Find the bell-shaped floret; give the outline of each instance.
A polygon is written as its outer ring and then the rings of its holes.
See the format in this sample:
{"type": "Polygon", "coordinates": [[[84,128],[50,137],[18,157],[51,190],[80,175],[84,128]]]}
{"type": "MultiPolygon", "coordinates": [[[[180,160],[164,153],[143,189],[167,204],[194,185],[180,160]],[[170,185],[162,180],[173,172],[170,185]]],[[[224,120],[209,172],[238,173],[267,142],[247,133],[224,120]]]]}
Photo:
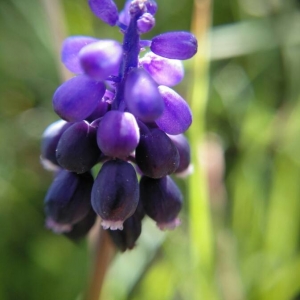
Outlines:
{"type": "Polygon", "coordinates": [[[95,223],[97,215],[96,214],[92,208],[91,208],[88,214],[80,221],[79,222],[74,224],[71,230],[71,231],[65,233],[63,234],[73,241],[77,241],[85,237],[88,233],[95,223]]]}
{"type": "Polygon", "coordinates": [[[88,0],[89,5],[92,12],[99,18],[103,21],[111,26],[114,26],[118,20],[118,10],[116,5],[113,0],[88,0]]]}
{"type": "Polygon", "coordinates": [[[181,209],[182,205],[183,198],[181,193],[179,189],[172,179],[168,176],[158,179],[154,179],[143,176],[140,181],[140,200],[142,201],[146,214],[150,217],[157,222],[157,226],[162,230],[169,229],[173,229],[179,225],[180,221],[177,217],[181,209]]]}
{"type": "Polygon", "coordinates": [[[164,108],[164,102],[158,90],[157,84],[152,78],[145,70],[141,69],[133,69],[128,75],[125,84],[125,94],[124,92],[125,101],[129,110],[137,117],[146,122],[151,122],[155,120],[162,115],[164,108]]]}
{"type": "Polygon", "coordinates": [[[56,91],[53,97],[53,106],[56,113],[63,119],[72,122],[76,122],[81,121],[88,117],[95,109],[98,103],[104,95],[105,90],[105,86],[103,82],[99,82],[95,81],[84,75],[79,75],[67,81],[60,86],[56,91]]]}
{"type": "Polygon", "coordinates": [[[88,214],[91,207],[90,198],[91,200],[91,192],[93,184],[93,178],[91,174],[87,173],[79,175],[62,169],[56,176],[45,197],[45,212],[47,217],[46,222],[47,228],[51,229],[55,232],[59,233],[70,232],[74,224],[80,221],[88,214]]]}
{"type": "Polygon", "coordinates": [[[159,127],[161,129],[167,133],[172,135],[176,135],[184,132],[188,129],[192,122],[192,113],[187,103],[180,95],[170,88],[163,86],[159,86],[158,89],[163,99],[165,104],[165,108],[163,113],[156,121],[156,123],[159,127]]]}
{"type": "Polygon", "coordinates": [[[87,121],[81,121],[74,124],[65,131],[62,135],[57,146],[56,154],[57,160],[60,166],[69,171],[77,173],[84,173],[88,171],[97,163],[100,156],[101,152],[97,144],[97,136],[96,138],[97,128],[92,127],[87,121]]]}
{"type": "Polygon", "coordinates": [[[132,165],[124,161],[118,160],[111,160],[104,163],[95,181],[92,191],[92,206],[95,211],[102,219],[102,225],[104,229],[109,229],[114,230],[118,229],[123,230],[123,222],[131,216],[135,211],[137,207],[139,199],[139,188],[136,173],[132,165]]]}
{"type": "Polygon", "coordinates": [[[56,158],[56,151],[59,140],[62,135],[72,124],[73,123],[69,123],[62,120],[59,120],[49,125],[45,130],[42,137],[41,150],[41,162],[42,164],[45,168],[46,169],[50,171],[56,171],[59,167],[59,165],[56,158]]]}
{"type": "Polygon", "coordinates": [[[111,157],[124,159],[130,155],[135,149],[138,144],[140,136],[138,126],[134,116],[130,113],[112,110],[105,114],[99,125],[97,135],[97,139],[98,145],[102,152],[106,155],[111,157]]]}
{"type": "Polygon", "coordinates": [[[172,86],[176,85],[183,79],[184,75],[184,69],[181,61],[173,59],[168,59],[155,54],[149,51],[141,60],[140,58],[140,63],[143,67],[152,77],[159,85],[172,86]]]}
{"type": "Polygon", "coordinates": [[[188,32],[180,31],[176,32],[169,32],[161,34],[153,38],[152,42],[150,47],[151,51],[158,55],[168,58],[173,59],[178,59],[183,60],[188,59],[195,55],[197,51],[197,41],[194,35],[188,32]]]}
{"type": "Polygon", "coordinates": [[[76,74],[80,74],[84,73],[81,67],[78,55],[81,49],[87,45],[99,41],[96,39],[91,37],[85,36],[71,36],[66,39],[63,43],[61,57],[62,61],[68,70],[76,74]]]}
{"type": "Polygon", "coordinates": [[[173,143],[176,147],[178,151],[180,159],[179,165],[175,172],[176,173],[182,173],[186,171],[189,168],[190,164],[190,156],[191,158],[190,151],[190,146],[187,139],[186,138],[183,134],[178,134],[180,135],[171,135],[169,136],[173,143]]]}
{"type": "Polygon", "coordinates": [[[122,57],[122,52],[123,52],[121,44],[116,41],[112,40],[102,40],[95,43],[88,45],[82,49],[79,53],[79,57],[82,69],[84,70],[85,74],[94,79],[100,81],[105,80],[108,76],[113,75],[117,75],[119,70],[120,64],[122,57]]]}
{"type": "Polygon", "coordinates": [[[147,133],[141,134],[139,143],[136,149],[135,157],[137,165],[144,175],[153,178],[160,178],[175,172],[179,165],[179,154],[177,149],[168,136],[164,132],[159,129],[152,129],[147,133]]]}
{"type": "Polygon", "coordinates": [[[142,227],[141,219],[136,212],[133,215],[126,220],[125,221],[123,226],[123,230],[108,230],[108,232],[112,240],[115,245],[121,252],[125,252],[126,250],[130,250],[134,248],[135,244],[141,233],[142,227]]]}
{"type": "Polygon", "coordinates": [[[155,25],[155,19],[152,14],[148,13],[144,13],[137,21],[137,27],[140,34],[144,34],[150,31],[155,25]]]}

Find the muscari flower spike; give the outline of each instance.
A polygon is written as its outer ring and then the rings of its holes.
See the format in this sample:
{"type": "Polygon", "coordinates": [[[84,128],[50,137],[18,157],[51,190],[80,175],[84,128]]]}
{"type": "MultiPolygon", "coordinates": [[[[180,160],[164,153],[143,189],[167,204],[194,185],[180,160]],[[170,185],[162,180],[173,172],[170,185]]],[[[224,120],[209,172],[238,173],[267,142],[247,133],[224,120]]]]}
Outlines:
{"type": "Polygon", "coordinates": [[[41,161],[47,169],[55,172],[55,177],[45,199],[46,226],[57,233],[62,233],[75,241],[86,235],[95,222],[97,214],[101,217],[101,223],[104,229],[108,230],[110,237],[120,251],[133,248],[142,230],[142,220],[146,214],[155,221],[160,229],[173,229],[181,223],[178,217],[182,204],[182,194],[170,176],[172,174],[182,175],[190,170],[190,150],[188,142],[183,134],[192,123],[192,113],[186,101],[171,88],[179,83],[184,77],[183,60],[191,58],[197,51],[197,41],[191,33],[183,31],[162,33],[149,40],[142,40],[141,35],[150,31],[155,25],[155,14],[157,10],[157,3],[153,0],[127,0],[120,14],[114,0],[88,0],[89,7],[95,15],[110,26],[117,26],[124,36],[122,44],[114,40],[93,38],[88,36],[73,36],[66,39],[62,47],[62,62],[75,76],[58,87],[53,96],[53,110],[63,119],[52,124],[45,130],[42,141],[41,161]],[[94,181],[92,174],[92,168],[99,163],[103,165],[94,181]]]}

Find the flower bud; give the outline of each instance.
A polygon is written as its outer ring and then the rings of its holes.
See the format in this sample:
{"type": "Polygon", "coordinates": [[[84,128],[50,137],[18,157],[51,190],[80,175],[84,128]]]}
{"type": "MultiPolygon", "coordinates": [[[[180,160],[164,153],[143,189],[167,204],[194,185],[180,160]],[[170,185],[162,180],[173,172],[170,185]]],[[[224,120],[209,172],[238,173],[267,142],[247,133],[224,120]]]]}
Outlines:
{"type": "Polygon", "coordinates": [[[155,25],[155,18],[151,15],[153,14],[148,13],[144,13],[137,21],[137,27],[140,34],[143,34],[149,32],[155,25]]]}
{"type": "Polygon", "coordinates": [[[83,75],[78,76],[74,77],[62,84],[56,91],[53,97],[53,106],[56,113],[63,119],[68,121],[73,122],[81,121],[88,117],[95,109],[98,103],[101,99],[104,94],[105,90],[105,86],[103,82],[99,82],[92,80],[88,77],[83,75]]]}
{"type": "Polygon", "coordinates": [[[138,126],[134,116],[130,113],[127,112],[115,111],[116,110],[107,112],[101,121],[98,128],[97,137],[98,146],[104,154],[111,157],[124,159],[129,156],[131,152],[133,152],[138,144],[140,135],[138,126]]]}
{"type": "Polygon", "coordinates": [[[125,219],[123,230],[108,230],[108,232],[113,242],[116,246],[121,252],[124,252],[129,249],[133,249],[135,245],[135,243],[139,237],[141,233],[142,227],[142,225],[140,217],[135,213],[133,215],[126,220],[125,219]]]}
{"type": "Polygon", "coordinates": [[[88,213],[91,208],[90,198],[93,182],[93,178],[91,174],[87,173],[80,175],[63,170],[61,170],[56,176],[45,198],[45,212],[47,217],[46,222],[47,227],[58,233],[67,232],[71,231],[74,224],[82,220],[88,213]]]}
{"type": "Polygon", "coordinates": [[[140,58],[140,63],[146,71],[150,74],[157,84],[168,86],[172,86],[176,85],[183,79],[184,75],[184,71],[182,63],[180,60],[170,59],[165,58],[157,55],[149,51],[141,60],[140,58]]]}
{"type": "Polygon", "coordinates": [[[136,153],[135,157],[137,165],[143,173],[145,175],[152,178],[159,178],[175,172],[178,167],[179,163],[179,156],[178,151],[168,136],[164,132],[159,129],[152,129],[150,132],[140,135],[140,141],[136,149],[136,153]]]}
{"type": "Polygon", "coordinates": [[[188,129],[192,122],[192,114],[190,109],[187,103],[180,95],[170,88],[163,86],[159,86],[158,89],[164,101],[165,106],[165,110],[164,110],[162,115],[155,121],[159,128],[169,134],[176,135],[184,132],[188,129]]]}
{"type": "Polygon", "coordinates": [[[151,77],[145,70],[141,69],[133,69],[128,75],[125,84],[125,91],[124,93],[125,101],[129,110],[137,117],[146,122],[151,122],[158,118],[163,112],[164,108],[164,103],[160,94],[158,91],[157,85],[151,77]]]}
{"type": "Polygon", "coordinates": [[[57,160],[60,166],[69,171],[77,173],[84,173],[88,171],[97,163],[100,156],[101,152],[97,144],[96,135],[97,129],[91,126],[85,121],[74,123],[74,124],[65,131],[62,135],[58,143],[56,154],[57,160]]]}
{"type": "Polygon", "coordinates": [[[155,0],[147,0],[146,3],[147,10],[150,14],[155,15],[155,14],[157,10],[157,4],[155,0]]]}
{"type": "Polygon", "coordinates": [[[68,70],[76,74],[82,74],[83,72],[82,68],[81,67],[78,55],[81,49],[87,45],[99,41],[96,39],[91,37],[85,36],[71,36],[64,40],[64,44],[63,42],[61,57],[62,61],[68,70]]]}
{"type": "Polygon", "coordinates": [[[88,214],[80,221],[79,222],[74,224],[71,230],[71,231],[65,233],[63,234],[73,241],[77,241],[85,237],[88,233],[95,223],[97,215],[96,214],[92,208],[91,208],[88,214]]]}
{"type": "Polygon", "coordinates": [[[197,51],[197,41],[194,35],[188,32],[180,31],[176,32],[169,32],[161,34],[153,38],[152,42],[150,47],[151,51],[158,55],[168,58],[173,59],[178,59],[183,60],[188,59],[195,55],[197,51]]]}
{"type": "Polygon", "coordinates": [[[130,7],[132,0],[127,0],[122,11],[119,14],[119,22],[123,23],[123,24],[128,26],[130,22],[130,11],[129,13],[130,7]]]}
{"type": "Polygon", "coordinates": [[[82,69],[84,70],[85,74],[94,79],[98,81],[102,81],[106,79],[109,75],[117,75],[119,70],[123,50],[121,45],[117,41],[111,40],[102,40],[84,47],[79,53],[79,57],[82,69]]]}
{"type": "Polygon", "coordinates": [[[168,176],[158,179],[154,179],[143,176],[140,181],[140,200],[142,201],[146,214],[150,217],[157,222],[157,226],[162,230],[167,229],[173,229],[179,225],[180,221],[177,216],[181,209],[182,205],[182,200],[183,198],[181,193],[177,186],[172,179],[168,176]]]}
{"type": "Polygon", "coordinates": [[[139,190],[137,178],[135,171],[132,165],[124,161],[118,160],[111,160],[104,163],[95,181],[92,191],[92,206],[95,211],[102,219],[102,225],[105,230],[109,228],[112,230],[123,229],[123,222],[133,214],[137,208],[139,197],[139,190]]]}
{"type": "Polygon", "coordinates": [[[178,151],[180,159],[179,160],[179,165],[175,172],[176,173],[181,173],[186,171],[190,165],[190,147],[188,141],[184,135],[182,134],[178,134],[180,135],[170,135],[169,137],[172,141],[173,143],[176,147],[178,151]]]}
{"type": "Polygon", "coordinates": [[[59,140],[62,135],[72,124],[73,123],[69,123],[62,120],[59,120],[49,125],[44,132],[42,137],[41,150],[41,161],[46,170],[52,171],[56,171],[58,167],[59,169],[59,165],[56,158],[56,151],[59,140]]]}
{"type": "Polygon", "coordinates": [[[88,1],[90,8],[95,15],[103,21],[111,26],[114,26],[118,20],[118,10],[116,4],[111,0],[88,0],[88,1]]]}

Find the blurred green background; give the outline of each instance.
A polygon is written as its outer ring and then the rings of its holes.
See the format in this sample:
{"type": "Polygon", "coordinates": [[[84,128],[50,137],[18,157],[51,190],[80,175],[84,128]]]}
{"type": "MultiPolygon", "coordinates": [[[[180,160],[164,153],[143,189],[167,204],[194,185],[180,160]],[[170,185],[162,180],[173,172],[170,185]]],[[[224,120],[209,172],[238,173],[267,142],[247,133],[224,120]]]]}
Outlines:
{"type": "MultiPolygon", "coordinates": [[[[186,62],[186,79],[175,89],[189,100],[194,110],[194,124],[188,134],[192,144],[195,172],[190,179],[176,179],[184,193],[186,201],[181,217],[182,225],[173,232],[161,233],[149,219],[145,221],[142,235],[135,250],[121,255],[117,254],[108,272],[102,293],[104,300],[224,299],[229,300],[257,299],[276,300],[299,299],[300,283],[300,100],[300,2],[288,0],[236,0],[214,1],[208,13],[204,8],[209,4],[208,0],[200,0],[201,6],[196,17],[197,21],[212,19],[208,34],[209,54],[202,50],[206,43],[199,42],[201,56],[186,62]]],[[[68,35],[91,35],[100,38],[122,39],[117,29],[105,25],[90,13],[86,0],[0,0],[0,250],[0,300],[79,299],[86,285],[88,274],[93,264],[86,240],[76,244],[64,237],[55,235],[44,228],[43,199],[52,178],[39,164],[40,139],[45,127],[58,118],[52,110],[51,100],[53,92],[67,74],[59,59],[60,42],[68,35]]],[[[156,18],[156,26],[149,36],[172,30],[190,30],[194,9],[192,0],[157,0],[159,8],[156,18]]],[[[118,0],[117,4],[120,9],[124,1],[118,0]]]]}

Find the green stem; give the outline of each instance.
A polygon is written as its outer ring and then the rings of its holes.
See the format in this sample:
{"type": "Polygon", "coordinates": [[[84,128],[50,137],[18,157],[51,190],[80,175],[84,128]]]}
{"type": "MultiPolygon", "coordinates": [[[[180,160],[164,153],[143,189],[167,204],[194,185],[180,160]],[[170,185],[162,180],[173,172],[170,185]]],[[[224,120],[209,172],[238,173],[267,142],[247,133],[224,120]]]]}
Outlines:
{"type": "Polygon", "coordinates": [[[194,172],[190,178],[189,183],[190,234],[191,266],[194,280],[193,289],[193,299],[209,299],[211,300],[218,299],[217,290],[215,285],[214,268],[214,256],[213,233],[211,221],[210,205],[209,200],[206,180],[203,168],[201,167],[200,156],[200,149],[205,136],[205,116],[209,85],[209,67],[208,44],[207,33],[210,23],[210,16],[211,0],[195,0],[195,5],[193,23],[193,32],[199,41],[198,52],[194,59],[193,76],[193,81],[191,85],[190,92],[191,108],[193,112],[193,125],[189,130],[192,153],[192,162],[194,166],[194,172]]]}

